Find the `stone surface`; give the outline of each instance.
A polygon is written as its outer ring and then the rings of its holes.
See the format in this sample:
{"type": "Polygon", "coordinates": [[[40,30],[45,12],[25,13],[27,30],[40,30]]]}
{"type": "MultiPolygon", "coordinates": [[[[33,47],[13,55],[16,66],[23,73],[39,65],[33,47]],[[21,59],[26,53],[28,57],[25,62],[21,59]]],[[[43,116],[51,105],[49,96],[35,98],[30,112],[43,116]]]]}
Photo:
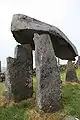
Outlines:
{"type": "Polygon", "coordinates": [[[62,120],[80,120],[78,118],[71,116],[67,116],[62,120]]]}
{"type": "Polygon", "coordinates": [[[78,80],[75,68],[75,65],[71,62],[73,61],[68,61],[67,66],[66,77],[66,81],[73,82],[77,82],[78,80]]]}
{"type": "Polygon", "coordinates": [[[6,76],[5,85],[6,89],[5,87],[5,91],[4,93],[7,98],[10,99],[17,101],[20,101],[26,99],[30,97],[32,97],[33,91],[32,75],[32,71],[33,65],[32,67],[33,62],[32,57],[32,50],[30,45],[18,45],[15,50],[15,58],[8,57],[7,60],[7,69],[6,76]]]}
{"type": "Polygon", "coordinates": [[[78,59],[76,63],[76,67],[79,68],[80,68],[80,56],[78,56],[78,59]]]}
{"type": "Polygon", "coordinates": [[[55,54],[56,56],[62,58],[60,59],[65,59],[74,60],[75,58],[78,54],[76,47],[74,46],[66,36],[64,33],[54,26],[52,26],[48,24],[42,22],[27,16],[20,14],[15,14],[13,17],[11,25],[11,30],[15,39],[16,39],[16,41],[22,44],[22,43],[27,44],[31,44],[33,49],[35,49],[35,46],[33,40],[34,33],[43,34],[49,33],[48,34],[50,35],[53,47],[54,47],[55,54]]]}
{"type": "Polygon", "coordinates": [[[61,65],[59,67],[60,72],[62,72],[66,70],[67,65],[65,64],[61,65]]]}
{"type": "Polygon", "coordinates": [[[0,62],[0,73],[1,71],[1,60],[0,62]]]}
{"type": "Polygon", "coordinates": [[[0,73],[1,81],[5,81],[5,73],[0,73]]]}
{"type": "Polygon", "coordinates": [[[0,82],[2,82],[1,75],[1,71],[0,74],[0,82]]]}
{"type": "Polygon", "coordinates": [[[38,35],[39,34],[34,34],[35,51],[35,57],[36,67],[36,71],[37,87],[36,97],[37,101],[37,106],[38,110],[43,110],[45,112],[54,112],[59,110],[60,108],[60,98],[61,100],[60,92],[61,84],[59,70],[57,64],[57,63],[54,52],[53,47],[51,42],[50,37],[48,34],[38,35]]]}

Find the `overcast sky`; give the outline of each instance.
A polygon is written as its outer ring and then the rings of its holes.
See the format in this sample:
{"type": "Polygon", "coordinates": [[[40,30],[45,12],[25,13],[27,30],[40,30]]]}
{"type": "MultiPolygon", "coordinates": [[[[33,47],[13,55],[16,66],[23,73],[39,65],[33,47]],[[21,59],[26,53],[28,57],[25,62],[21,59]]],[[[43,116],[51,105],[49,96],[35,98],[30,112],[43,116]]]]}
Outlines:
{"type": "Polygon", "coordinates": [[[14,49],[17,44],[13,37],[11,32],[10,29],[11,22],[13,14],[17,14],[19,13],[24,14],[37,19],[55,26],[62,30],[67,36],[71,41],[77,48],[79,54],[80,56],[80,0],[0,0],[0,59],[2,62],[2,66],[5,66],[6,64],[6,57],[11,56],[13,57],[14,53],[14,49]]]}

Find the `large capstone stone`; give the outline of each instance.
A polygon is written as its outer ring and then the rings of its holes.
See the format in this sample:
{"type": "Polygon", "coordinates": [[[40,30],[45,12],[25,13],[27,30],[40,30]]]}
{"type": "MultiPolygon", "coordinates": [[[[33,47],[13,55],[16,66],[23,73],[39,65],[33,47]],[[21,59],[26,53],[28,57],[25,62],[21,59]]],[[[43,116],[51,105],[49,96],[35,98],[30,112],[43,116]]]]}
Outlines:
{"type": "Polygon", "coordinates": [[[43,22],[30,17],[22,14],[17,14],[13,15],[13,16],[11,24],[11,31],[16,41],[22,44],[31,44],[33,50],[35,50],[35,45],[33,39],[34,33],[43,34],[49,34],[51,38],[52,44],[54,48],[55,54],[56,56],[62,59],[71,60],[75,60],[75,58],[78,54],[77,50],[76,48],[63,32],[56,27],[43,22]]]}
{"type": "Polygon", "coordinates": [[[61,84],[59,70],[57,64],[57,62],[55,56],[53,47],[51,41],[50,36],[47,34],[40,35],[36,34],[34,34],[35,51],[35,57],[36,67],[36,71],[37,87],[36,97],[37,101],[37,106],[38,110],[43,110],[45,112],[54,112],[59,110],[61,105],[60,102],[61,97],[60,94],[61,84]]]}
{"type": "Polygon", "coordinates": [[[68,61],[67,66],[66,77],[66,81],[73,82],[77,82],[78,80],[76,72],[74,63],[72,61],[68,61]]]}
{"type": "Polygon", "coordinates": [[[32,50],[30,45],[18,45],[15,50],[15,58],[8,57],[7,60],[7,70],[6,74],[5,87],[5,91],[4,93],[7,98],[10,99],[17,101],[20,101],[26,99],[30,97],[32,97],[33,91],[32,75],[32,71],[33,65],[32,67],[33,62],[32,57],[32,50]]]}

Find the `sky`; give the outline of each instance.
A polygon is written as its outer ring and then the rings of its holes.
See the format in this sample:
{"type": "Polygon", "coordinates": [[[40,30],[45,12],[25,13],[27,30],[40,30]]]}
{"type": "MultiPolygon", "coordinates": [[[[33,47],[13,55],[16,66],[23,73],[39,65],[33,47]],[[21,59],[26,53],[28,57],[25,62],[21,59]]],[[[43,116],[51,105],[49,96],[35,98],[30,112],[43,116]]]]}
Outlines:
{"type": "MultiPolygon", "coordinates": [[[[18,43],[14,39],[10,30],[11,22],[13,14],[18,14],[18,13],[27,15],[28,16],[29,16],[47,23],[53,25],[57,27],[66,34],[69,39],[76,47],[78,51],[78,52],[80,56],[80,29],[80,0],[0,0],[0,59],[2,63],[2,66],[6,66],[6,58],[10,56],[13,57],[14,57],[14,49],[18,43]]],[[[64,62],[62,61],[61,61],[62,63],[64,62]]],[[[35,65],[35,62],[34,63],[35,65]]]]}

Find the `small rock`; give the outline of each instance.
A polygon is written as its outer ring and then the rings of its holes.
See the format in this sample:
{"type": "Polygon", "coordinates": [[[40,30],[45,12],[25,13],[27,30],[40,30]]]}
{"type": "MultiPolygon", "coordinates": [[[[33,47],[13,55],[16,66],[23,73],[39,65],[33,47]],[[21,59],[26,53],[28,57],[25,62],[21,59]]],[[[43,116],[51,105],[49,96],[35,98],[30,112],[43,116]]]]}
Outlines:
{"type": "Polygon", "coordinates": [[[79,120],[79,119],[72,116],[66,116],[66,117],[62,119],[64,120],[79,120]]]}

